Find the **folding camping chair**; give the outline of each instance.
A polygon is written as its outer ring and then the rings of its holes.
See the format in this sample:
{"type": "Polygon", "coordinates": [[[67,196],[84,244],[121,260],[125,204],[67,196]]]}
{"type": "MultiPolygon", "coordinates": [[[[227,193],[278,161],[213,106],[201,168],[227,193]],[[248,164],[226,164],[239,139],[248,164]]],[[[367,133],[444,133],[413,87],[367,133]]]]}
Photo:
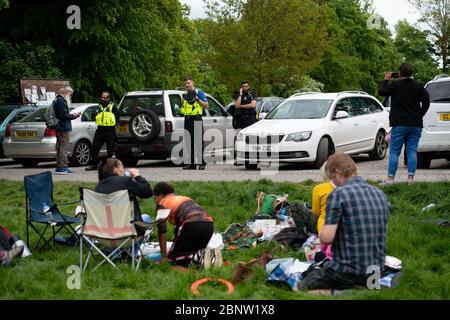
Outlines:
{"type": "Polygon", "coordinates": [[[45,243],[37,250],[41,250],[51,242],[55,243],[55,236],[62,230],[68,231],[70,235],[78,237],[76,231],[72,228],[71,224],[80,223],[80,219],[75,217],[71,217],[64,215],[59,211],[58,207],[62,207],[77,203],[77,201],[60,205],[53,204],[53,188],[52,173],[50,171],[39,174],[26,176],[24,178],[25,193],[27,244],[29,247],[29,226],[39,235],[39,239],[35,246],[37,249],[41,241],[45,243]],[[46,239],[46,233],[50,226],[52,232],[52,236],[46,239]],[[37,226],[40,225],[45,225],[45,228],[41,233],[37,226]]]}
{"type": "Polygon", "coordinates": [[[87,267],[94,250],[100,254],[103,259],[93,270],[94,271],[104,263],[107,262],[117,269],[117,265],[113,262],[124,252],[131,257],[132,263],[132,268],[137,271],[142,260],[143,256],[140,246],[138,248],[140,254],[138,259],[135,253],[136,243],[142,240],[147,241],[150,236],[154,225],[141,222],[134,221],[134,210],[133,196],[127,190],[123,190],[108,194],[101,194],[88,189],[80,188],[81,204],[81,212],[80,212],[82,223],[80,238],[80,270],[85,271],[87,267]],[[143,226],[147,229],[143,237],[138,237],[136,230],[136,225],[143,226]],[[89,250],[86,260],[83,265],[83,242],[87,243],[89,250]],[[112,250],[108,255],[99,246],[112,250]]]}

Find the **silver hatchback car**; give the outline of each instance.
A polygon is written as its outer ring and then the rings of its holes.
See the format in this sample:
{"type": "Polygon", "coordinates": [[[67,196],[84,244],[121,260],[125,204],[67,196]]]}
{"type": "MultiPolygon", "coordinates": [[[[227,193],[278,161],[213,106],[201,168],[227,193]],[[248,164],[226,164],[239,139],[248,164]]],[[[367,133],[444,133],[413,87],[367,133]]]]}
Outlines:
{"type": "MultiPolygon", "coordinates": [[[[5,131],[5,137],[3,143],[4,152],[6,157],[14,159],[25,167],[36,167],[40,162],[56,160],[56,132],[46,127],[44,116],[46,108],[40,108],[20,121],[9,126],[5,131]]],[[[73,103],[70,108],[70,112],[81,112],[82,116],[72,121],[72,130],[69,143],[68,154],[71,166],[84,166],[88,165],[91,157],[93,139],[97,126],[95,123],[94,115],[98,104],[88,103],[73,103]]],[[[106,151],[104,147],[100,152],[100,156],[106,156],[106,151]]]]}

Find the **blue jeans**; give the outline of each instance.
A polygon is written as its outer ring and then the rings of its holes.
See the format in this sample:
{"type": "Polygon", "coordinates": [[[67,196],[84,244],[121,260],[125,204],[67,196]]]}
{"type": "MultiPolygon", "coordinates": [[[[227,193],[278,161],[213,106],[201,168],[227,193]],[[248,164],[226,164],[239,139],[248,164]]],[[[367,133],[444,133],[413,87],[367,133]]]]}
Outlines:
{"type": "Polygon", "coordinates": [[[393,127],[391,133],[391,140],[390,151],[389,166],[388,173],[389,177],[395,177],[398,167],[398,159],[401,153],[402,148],[405,143],[406,145],[406,153],[408,164],[408,176],[415,176],[416,171],[417,167],[417,149],[422,133],[422,128],[418,127],[402,126],[397,127],[393,127]]]}

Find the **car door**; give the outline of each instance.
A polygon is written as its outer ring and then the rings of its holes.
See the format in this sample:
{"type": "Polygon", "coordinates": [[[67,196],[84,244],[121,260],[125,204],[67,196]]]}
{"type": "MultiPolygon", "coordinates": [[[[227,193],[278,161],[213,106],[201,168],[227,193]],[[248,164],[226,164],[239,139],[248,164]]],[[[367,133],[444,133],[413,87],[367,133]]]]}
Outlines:
{"type": "Polygon", "coordinates": [[[332,137],[336,150],[342,152],[349,152],[354,149],[357,142],[357,127],[351,113],[352,104],[349,98],[345,98],[338,101],[335,106],[332,116],[331,125],[332,125],[333,137],[332,137]],[[334,119],[338,111],[344,111],[349,114],[349,118],[339,119],[334,119]]]}
{"type": "Polygon", "coordinates": [[[81,127],[88,135],[92,144],[94,137],[97,126],[95,122],[95,115],[97,107],[98,106],[92,106],[87,108],[86,108],[81,117],[81,127]]]}
{"type": "Polygon", "coordinates": [[[355,133],[356,133],[357,140],[354,146],[352,151],[358,152],[362,150],[367,150],[371,148],[376,137],[377,131],[378,122],[376,117],[372,116],[370,109],[367,105],[364,97],[351,97],[350,99],[352,103],[351,111],[352,117],[355,121],[354,125],[356,129],[355,133]]]}
{"type": "Polygon", "coordinates": [[[214,151],[218,152],[222,152],[228,149],[232,148],[234,139],[234,132],[232,129],[232,118],[228,116],[226,111],[217,101],[210,97],[207,97],[209,105],[209,107],[204,118],[205,139],[211,141],[206,147],[205,150],[209,152],[214,151]],[[214,130],[209,132],[208,130],[214,130]],[[217,136],[221,134],[221,137],[217,136]],[[230,135],[233,134],[233,137],[230,135]],[[214,139],[211,138],[214,136],[214,139]]]}

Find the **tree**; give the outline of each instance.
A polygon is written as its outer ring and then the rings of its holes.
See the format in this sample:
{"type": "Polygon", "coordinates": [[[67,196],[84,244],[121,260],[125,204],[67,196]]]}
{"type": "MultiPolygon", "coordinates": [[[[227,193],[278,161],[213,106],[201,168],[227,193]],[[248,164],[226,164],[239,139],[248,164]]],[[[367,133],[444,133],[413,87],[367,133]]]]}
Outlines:
{"type": "Polygon", "coordinates": [[[401,61],[401,57],[395,47],[385,21],[381,21],[381,25],[377,28],[370,29],[367,22],[373,13],[370,1],[342,0],[323,0],[324,4],[329,7],[332,13],[328,27],[331,38],[332,47],[327,51],[323,60],[310,75],[325,84],[325,91],[362,90],[376,95],[378,83],[384,71],[397,68],[401,61]]]}
{"type": "MultiPolygon", "coordinates": [[[[86,101],[96,98],[102,90],[108,90],[112,92],[114,99],[118,100],[126,91],[142,89],[151,87],[174,88],[181,82],[183,75],[190,73],[197,68],[197,62],[190,51],[189,36],[193,29],[192,23],[183,15],[184,9],[178,0],[111,0],[106,2],[99,0],[85,0],[77,1],[81,11],[81,29],[69,30],[66,26],[66,21],[69,16],[65,9],[74,2],[67,0],[48,0],[44,4],[29,0],[9,0],[9,8],[0,11],[0,39],[3,44],[0,49],[0,57],[7,57],[1,63],[18,65],[17,59],[5,50],[17,50],[28,59],[37,57],[34,62],[25,61],[29,68],[15,68],[12,74],[4,68],[0,68],[0,81],[11,88],[17,84],[19,78],[35,75],[43,77],[52,77],[58,74],[62,77],[70,79],[75,89],[75,100],[86,101]],[[46,60],[51,62],[50,68],[46,60]],[[26,42],[31,45],[23,46],[26,42]]],[[[5,93],[10,99],[18,95],[17,88],[14,92],[5,93]]],[[[5,100],[6,96],[1,95],[0,100],[5,100]]]]}
{"type": "Polygon", "coordinates": [[[429,27],[431,36],[434,40],[437,55],[440,57],[442,64],[442,70],[444,73],[448,72],[449,57],[450,39],[450,0],[408,0],[421,12],[421,17],[420,22],[424,23],[429,27]]]}
{"type": "Polygon", "coordinates": [[[432,79],[439,72],[437,63],[433,60],[433,46],[428,39],[429,31],[422,31],[408,23],[406,20],[397,22],[396,31],[395,46],[402,55],[404,60],[409,62],[414,66],[415,72],[415,78],[421,82],[425,83],[432,79]]]}
{"type": "Polygon", "coordinates": [[[329,44],[326,26],[327,18],[327,12],[317,1],[309,0],[250,0],[246,1],[232,0],[222,0],[220,1],[206,1],[209,17],[207,21],[208,27],[204,29],[207,41],[210,45],[208,54],[203,57],[205,62],[213,69],[217,70],[221,80],[230,88],[238,88],[240,80],[245,79],[250,80],[259,95],[270,94],[272,86],[281,83],[291,83],[295,86],[301,83],[301,79],[320,62],[329,44]]]}

